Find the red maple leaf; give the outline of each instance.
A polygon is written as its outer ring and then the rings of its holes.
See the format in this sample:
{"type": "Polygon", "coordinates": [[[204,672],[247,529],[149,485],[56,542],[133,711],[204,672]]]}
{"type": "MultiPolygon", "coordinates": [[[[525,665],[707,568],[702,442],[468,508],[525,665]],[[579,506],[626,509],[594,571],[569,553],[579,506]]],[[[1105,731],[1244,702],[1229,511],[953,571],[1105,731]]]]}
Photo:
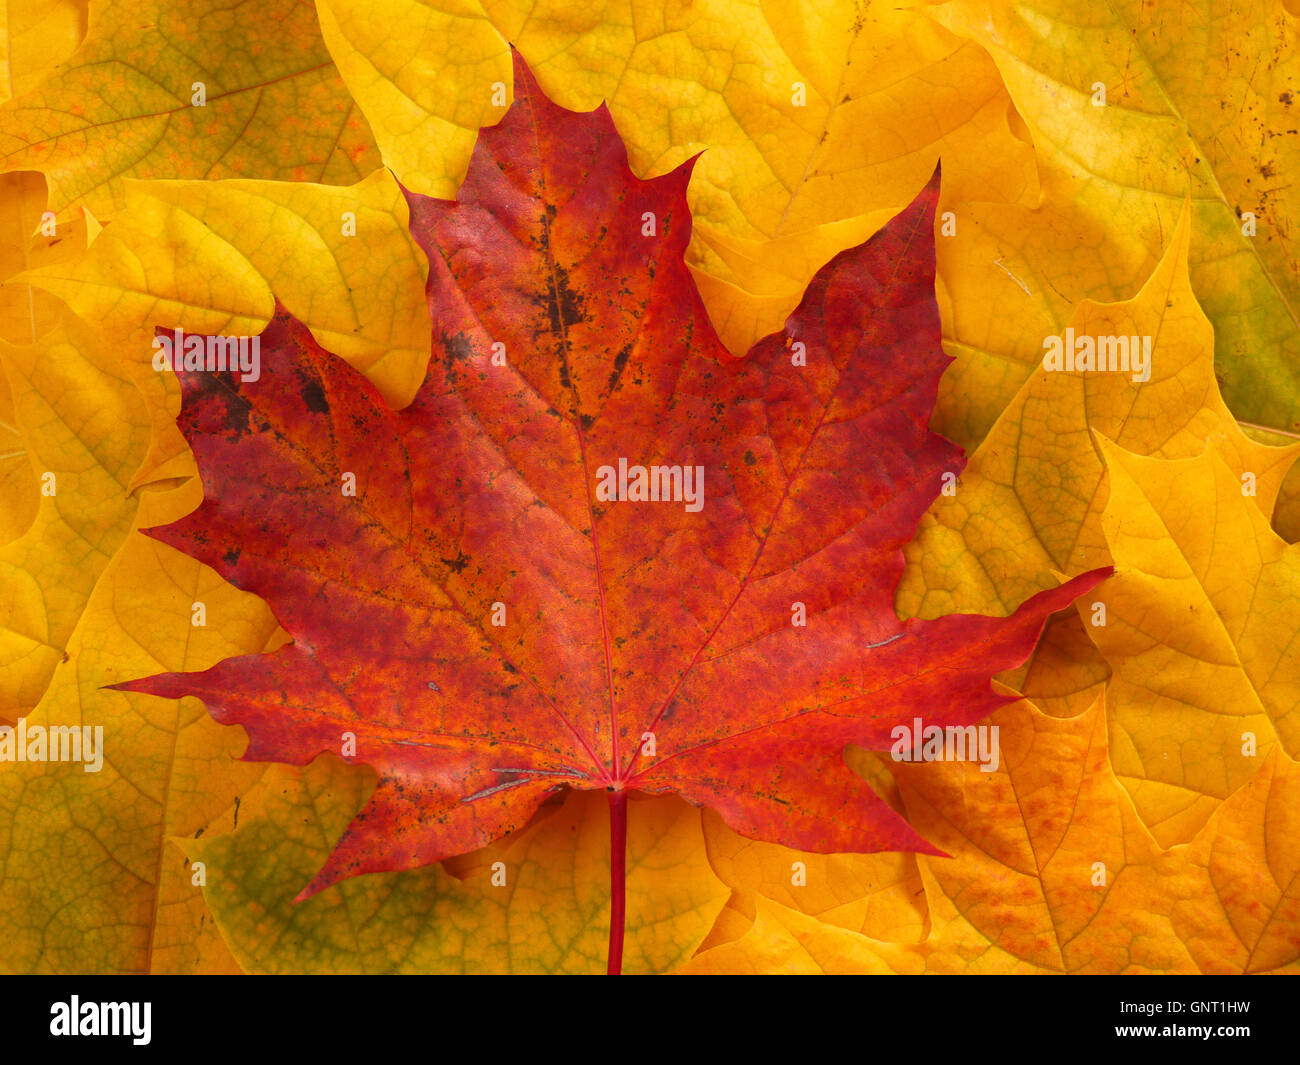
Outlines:
{"type": "Polygon", "coordinates": [[[621,867],[627,791],[673,792],[714,809],[739,833],[815,852],[897,849],[937,853],[843,764],[846,744],[887,750],[895,724],[970,725],[1003,703],[988,680],[1027,658],[1045,618],[1104,577],[1100,570],[1033,597],[1008,619],[967,616],[901,621],[892,606],[907,539],[962,452],[926,428],[944,365],[934,284],[933,220],[940,175],[867,244],[840,254],[817,273],[785,327],[737,360],[720,345],[683,258],[692,225],[685,195],[692,162],[649,182],[635,178],[607,109],[573,114],[548,101],[516,56],[515,102],[499,125],[482,131],[458,202],[408,195],[413,233],[428,255],[433,357],[418,397],[401,412],[282,309],[261,337],[261,378],[183,370],[181,427],[197,458],[206,500],[187,519],[148,532],[265,599],[294,641],[276,652],[226,660],[201,673],[159,675],[118,686],[165,697],[199,696],[216,719],[248,730],[247,759],[303,764],[355,736],[355,760],[376,767],[379,785],[302,896],[352,875],[419,866],[474,849],[525,823],[548,793],[560,787],[609,789],[615,839],[612,968],[621,939],[621,867]]]}

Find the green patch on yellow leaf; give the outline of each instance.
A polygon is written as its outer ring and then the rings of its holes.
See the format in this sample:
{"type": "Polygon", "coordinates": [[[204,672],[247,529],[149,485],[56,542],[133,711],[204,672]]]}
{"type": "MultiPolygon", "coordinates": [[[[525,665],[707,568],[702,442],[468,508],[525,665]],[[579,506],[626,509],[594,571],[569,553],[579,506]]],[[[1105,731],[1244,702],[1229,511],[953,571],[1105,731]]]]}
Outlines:
{"type": "Polygon", "coordinates": [[[86,40],[69,60],[31,91],[0,106],[0,169],[41,169],[50,180],[52,208],[58,213],[71,203],[84,203],[103,219],[122,206],[122,178],[266,178],[339,184],[353,182],[379,164],[378,154],[366,123],[347,93],[322,41],[311,0],[239,0],[233,4],[210,0],[175,5],[159,0],[129,0],[97,8],[86,40]]]}
{"type": "MultiPolygon", "coordinates": [[[[187,842],[187,855],[206,864],[206,898],[240,964],[249,972],[588,973],[604,972],[609,918],[609,835],[605,794],[569,792],[563,806],[545,808],[529,826],[485,849],[448,864],[464,877],[458,880],[441,866],[349,879],[298,904],[292,900],[313,877],[373,786],[373,775],[325,755],[301,770],[279,765],[269,767],[233,834],[187,842]]],[[[625,972],[663,972],[684,961],[699,946],[727,898],[727,887],[710,873],[699,812],[675,797],[632,802],[629,815],[625,972]]]]}
{"type": "MultiPolygon", "coordinates": [[[[20,972],[162,973],[239,971],[220,938],[183,853],[167,840],[225,827],[237,816],[239,797],[261,774],[261,767],[233,760],[245,742],[238,732],[216,725],[198,700],[171,701],[105,690],[103,686],[158,668],[202,669],[231,654],[255,653],[283,641],[274,618],[258,599],[235,589],[195,561],[135,532],[102,572],[35,708],[21,708],[27,728],[89,728],[100,765],[89,772],[91,762],[6,762],[0,766],[0,854],[4,854],[0,930],[7,965],[20,972]]],[[[139,521],[144,527],[164,522],[197,504],[200,494],[196,481],[170,492],[144,494],[139,521]]]]}

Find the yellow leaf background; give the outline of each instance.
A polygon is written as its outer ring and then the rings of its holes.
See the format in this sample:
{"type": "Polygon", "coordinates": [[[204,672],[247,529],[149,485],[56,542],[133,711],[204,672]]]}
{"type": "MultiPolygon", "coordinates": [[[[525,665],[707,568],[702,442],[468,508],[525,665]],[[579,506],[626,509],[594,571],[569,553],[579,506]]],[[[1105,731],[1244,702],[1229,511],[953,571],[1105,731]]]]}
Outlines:
{"type": "Polygon", "coordinates": [[[1281,2],[1202,0],[1166,5],[964,0],[887,8],[844,0],[601,0],[580,6],[551,0],[274,0],[267,4],[13,0],[0,11],[0,719],[106,728],[106,765],[0,764],[0,967],[9,972],[600,971],[608,916],[606,811],[599,797],[568,795],[510,838],[436,868],[352,879],[298,906],[290,903],[371,786],[366,770],[324,757],[304,768],[241,763],[242,733],[215,725],[200,705],[102,690],[113,681],[273,648],[286,638],[263,603],[137,530],[184,515],[202,498],[192,459],[175,427],[179,389],[149,366],[154,327],[256,334],[280,301],[401,407],[415,394],[428,356],[427,264],[409,236],[401,188],[453,198],[480,129],[509,104],[512,43],[556,100],[578,110],[607,102],[638,175],[660,174],[702,151],[688,192],[695,220],[688,261],[721,337],[735,352],[781,325],[818,266],[883,225],[943,162],[938,293],[950,366],[931,425],[972,452],[955,495],[938,497],[908,549],[899,613],[999,612],[1068,575],[1113,562],[1118,574],[1050,626],[1030,662],[1000,680],[1025,699],[998,712],[1003,762],[995,774],[961,762],[908,765],[853,751],[850,764],[951,857],[804,854],[744,839],[675,798],[634,802],[630,816],[628,970],[653,972],[1278,972],[1300,967],[1300,677],[1295,676],[1300,524],[1300,278],[1296,263],[1295,17],[1281,2]],[[1065,331],[1154,337],[1151,378],[1042,370],[1043,340],[1065,331]]]}

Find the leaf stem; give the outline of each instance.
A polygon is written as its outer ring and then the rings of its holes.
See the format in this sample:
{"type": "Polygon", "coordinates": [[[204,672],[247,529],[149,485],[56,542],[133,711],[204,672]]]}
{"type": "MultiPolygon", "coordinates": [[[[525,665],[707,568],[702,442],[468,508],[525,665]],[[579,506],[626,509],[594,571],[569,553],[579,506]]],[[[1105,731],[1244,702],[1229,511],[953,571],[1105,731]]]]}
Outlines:
{"type": "Polygon", "coordinates": [[[625,925],[626,845],[627,827],[627,791],[619,787],[609,790],[610,831],[611,851],[610,861],[611,883],[611,909],[607,975],[621,975],[625,925]]]}

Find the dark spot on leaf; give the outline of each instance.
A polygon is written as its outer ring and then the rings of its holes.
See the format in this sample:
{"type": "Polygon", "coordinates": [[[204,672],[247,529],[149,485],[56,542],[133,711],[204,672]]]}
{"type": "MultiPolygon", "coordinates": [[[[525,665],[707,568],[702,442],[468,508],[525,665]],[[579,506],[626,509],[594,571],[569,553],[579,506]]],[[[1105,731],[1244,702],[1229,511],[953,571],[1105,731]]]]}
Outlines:
{"type": "Polygon", "coordinates": [[[608,382],[608,392],[613,392],[629,360],[633,344],[629,343],[618,352],[615,358],[614,368],[610,375],[608,382]]]}
{"type": "Polygon", "coordinates": [[[459,361],[466,361],[473,355],[473,347],[469,339],[465,334],[459,332],[453,336],[443,336],[442,340],[444,349],[450,360],[459,361]]]}
{"type": "Polygon", "coordinates": [[[584,300],[581,294],[569,284],[567,271],[557,263],[553,266],[555,278],[551,299],[552,326],[558,334],[555,315],[558,314],[558,321],[567,327],[585,322],[584,300]]]}
{"type": "Polygon", "coordinates": [[[300,372],[299,377],[301,385],[301,395],[308,410],[317,413],[323,414],[329,412],[329,406],[322,386],[319,380],[305,372],[300,372]]]}

